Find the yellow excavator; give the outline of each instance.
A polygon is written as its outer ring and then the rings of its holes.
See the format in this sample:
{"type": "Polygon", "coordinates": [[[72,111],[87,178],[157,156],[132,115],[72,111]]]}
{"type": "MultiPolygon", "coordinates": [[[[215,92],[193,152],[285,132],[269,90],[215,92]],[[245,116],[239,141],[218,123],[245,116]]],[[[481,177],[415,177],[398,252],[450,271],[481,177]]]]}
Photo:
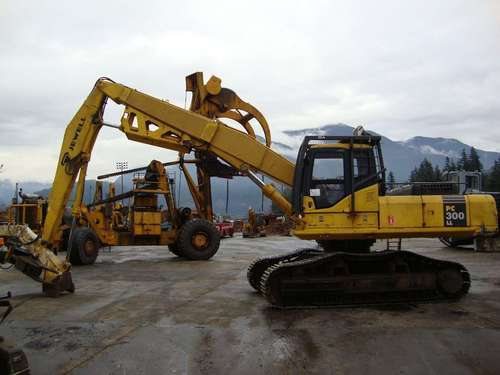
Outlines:
{"type": "MultiPolygon", "coordinates": [[[[73,290],[69,264],[61,260],[57,263],[50,249],[55,240],[59,223],[69,195],[78,174],[77,197],[72,214],[78,216],[88,162],[99,131],[105,125],[115,127],[131,140],[177,151],[182,155],[193,153],[203,164],[198,170],[199,183],[196,192],[200,199],[210,199],[210,177],[225,169],[230,174],[247,175],[294,223],[293,234],[300,238],[318,241],[323,249],[302,249],[287,255],[258,259],[249,267],[248,278],[251,285],[262,293],[270,303],[276,306],[324,306],[449,300],[458,298],[468,292],[470,277],[465,267],[457,263],[432,259],[409,251],[370,252],[371,243],[380,238],[473,236],[486,243],[498,233],[497,211],[494,198],[486,194],[454,196],[389,196],[385,194],[385,172],[381,149],[381,137],[369,134],[360,128],[351,136],[306,136],[300,148],[295,165],[271,148],[271,135],[266,121],[258,110],[242,100],[231,90],[222,87],[220,79],[213,76],[205,84],[202,73],[194,73],[186,78],[186,90],[192,92],[191,107],[186,110],[105,78],[99,79],[83,104],[67,127],[59,158],[44,227],[40,239],[27,237],[3,255],[4,261],[15,262],[21,270],[31,276],[38,271],[38,279],[51,291],[73,290]],[[106,124],[103,119],[106,102],[110,99],[124,107],[120,125],[106,124]],[[257,176],[257,172],[294,189],[291,201],[287,200],[273,184],[264,182],[257,176]],[[258,140],[250,122],[254,118],[262,125],[265,138],[263,143],[258,140]],[[224,117],[237,122],[244,127],[240,130],[222,123],[224,117]]],[[[184,224],[189,230],[173,229],[172,243],[179,247],[188,247],[193,251],[203,252],[207,245],[207,223],[202,219],[193,219],[184,224]],[[182,231],[184,241],[178,241],[182,231]]]]}

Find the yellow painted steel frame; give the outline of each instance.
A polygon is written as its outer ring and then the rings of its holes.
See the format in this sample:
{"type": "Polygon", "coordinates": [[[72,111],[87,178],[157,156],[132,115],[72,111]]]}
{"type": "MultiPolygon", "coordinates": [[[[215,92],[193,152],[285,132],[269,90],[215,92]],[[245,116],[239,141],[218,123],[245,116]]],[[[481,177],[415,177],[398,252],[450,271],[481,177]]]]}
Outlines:
{"type": "MultiPolygon", "coordinates": [[[[120,236],[117,232],[121,229],[119,224],[122,220],[119,210],[119,202],[106,203],[112,206],[110,211],[106,211],[106,204],[99,204],[89,209],[84,205],[81,206],[81,212],[82,224],[89,225],[96,234],[102,244],[110,246],[129,244],[131,241],[124,236],[120,236]]],[[[136,235],[160,236],[161,212],[131,212],[131,232],[136,235]]],[[[176,227],[175,218],[176,218],[175,205],[168,181],[166,170],[162,163],[154,159],[149,166],[151,170],[158,174],[157,189],[151,189],[147,190],[141,189],[138,191],[154,194],[161,192],[167,203],[169,221],[173,222],[176,227]]],[[[96,181],[96,191],[94,197],[94,203],[101,201],[103,197],[102,181],[96,181]]],[[[163,236],[159,242],[163,245],[172,243],[171,236],[163,236]]],[[[115,197],[115,187],[113,183],[109,184],[109,197],[115,197]]]]}
{"type": "Polygon", "coordinates": [[[87,207],[83,205],[81,208],[81,214],[85,221],[92,229],[96,234],[100,242],[104,245],[113,246],[118,244],[118,237],[117,232],[113,230],[112,226],[113,222],[112,217],[106,217],[104,205],[100,205],[95,207],[91,210],[87,209],[87,207]]]}
{"type": "Polygon", "coordinates": [[[91,92],[81,107],[67,126],[63,140],[51,192],[50,191],[48,209],[42,233],[42,240],[49,246],[55,242],[59,225],[61,222],[63,213],[75,181],[78,175],[80,176],[77,188],[77,195],[73,205],[73,213],[77,215],[80,211],[87,165],[97,136],[102,125],[102,113],[106,100],[106,96],[96,85],[91,92]]]}
{"type": "MultiPolygon", "coordinates": [[[[81,205],[80,209],[82,224],[89,225],[96,234],[102,244],[110,246],[117,244],[118,240],[117,233],[112,228],[112,211],[107,215],[105,204],[101,204],[96,206],[89,210],[85,205],[81,205]]],[[[96,181],[93,203],[103,200],[103,185],[102,181],[96,181]]]]}
{"type": "Polygon", "coordinates": [[[212,152],[232,166],[240,170],[258,170],[280,182],[291,186],[293,182],[294,164],[265,145],[245,133],[226,125],[215,119],[210,119],[134,90],[117,84],[101,80],[97,85],[113,100],[120,104],[125,104],[126,108],[121,123],[121,129],[129,139],[161,147],[187,152],[194,148],[212,152]]]}
{"type": "Polygon", "coordinates": [[[493,234],[497,232],[497,212],[494,198],[486,194],[463,195],[467,214],[463,226],[446,226],[444,209],[445,205],[443,196],[378,196],[379,184],[375,184],[355,192],[355,211],[351,212],[351,196],[346,197],[332,207],[320,209],[315,208],[313,199],[308,196],[304,197],[304,213],[302,218],[303,224],[294,230],[293,234],[302,239],[351,239],[413,237],[469,236],[493,234]]]}

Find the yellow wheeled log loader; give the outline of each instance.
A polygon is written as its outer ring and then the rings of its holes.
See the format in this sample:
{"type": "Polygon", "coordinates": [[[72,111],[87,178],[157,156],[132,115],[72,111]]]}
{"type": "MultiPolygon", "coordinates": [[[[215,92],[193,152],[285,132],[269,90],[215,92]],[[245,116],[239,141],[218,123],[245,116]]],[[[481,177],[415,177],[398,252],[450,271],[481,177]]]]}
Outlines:
{"type": "MultiPolygon", "coordinates": [[[[485,194],[465,196],[385,196],[385,172],[379,136],[369,134],[358,128],[353,136],[307,136],[300,147],[295,165],[271,149],[271,138],[267,123],[258,110],[241,100],[233,91],[221,87],[220,79],[213,77],[205,84],[201,72],[186,77],[186,89],[193,93],[190,109],[186,110],[104,78],[98,80],[90,94],[67,128],[50,197],[47,216],[39,244],[50,249],[71,188],[78,174],[77,204],[73,206],[74,216],[78,215],[87,165],[99,130],[104,124],[103,115],[106,101],[110,99],[125,107],[119,126],[113,125],[131,140],[177,151],[184,155],[194,152],[196,159],[204,161],[197,170],[199,181],[196,191],[201,201],[210,199],[210,177],[223,173],[247,176],[285,213],[294,220],[293,234],[303,239],[319,241],[324,250],[304,249],[288,255],[256,260],[248,270],[248,281],[275,306],[320,306],[429,301],[456,299],[468,292],[471,279],[465,267],[457,263],[436,260],[407,251],[370,252],[370,245],[378,238],[469,236],[485,238],[496,235],[498,231],[496,206],[492,196],[485,194]],[[258,179],[257,172],[294,189],[291,201],[287,200],[275,186],[258,179]],[[255,117],[263,127],[265,143],[258,142],[250,122],[255,117]],[[221,122],[225,117],[243,124],[243,132],[221,122]]],[[[179,247],[188,246],[203,252],[207,226],[202,220],[190,220],[172,236],[172,243],[179,247]],[[190,241],[179,241],[184,228],[189,228],[185,237],[190,241]]],[[[200,208],[201,218],[207,218],[202,208],[211,206],[204,204],[200,208]]]]}
{"type": "MultiPolygon", "coordinates": [[[[97,256],[97,250],[100,245],[109,246],[136,245],[165,245],[176,255],[193,260],[206,260],[213,256],[218,249],[219,239],[215,227],[209,225],[206,229],[206,237],[198,236],[197,242],[205,242],[207,246],[201,251],[197,249],[193,252],[191,247],[186,246],[178,248],[177,241],[185,241],[177,233],[185,224],[193,219],[190,207],[181,207],[177,209],[165,166],[179,164],[183,169],[185,164],[198,164],[198,160],[182,160],[165,163],[154,160],[146,167],[132,169],[127,171],[114,173],[98,176],[98,180],[134,172],[133,189],[118,195],[114,194],[114,184],[110,184],[110,193],[107,198],[103,197],[102,181],[97,181],[93,203],[81,207],[82,215],[78,223],[78,227],[88,227],[95,236],[89,238],[91,251],[88,255],[85,248],[78,247],[78,241],[70,241],[76,248],[68,245],[72,264],[78,264],[84,262],[88,264],[94,261],[97,256]],[[166,204],[166,209],[162,214],[159,203],[159,196],[163,196],[166,204]],[[124,206],[118,202],[128,199],[128,205],[124,206]]],[[[197,188],[187,169],[185,175],[192,193],[197,195],[197,188]]],[[[193,199],[197,207],[206,209],[195,195],[193,199]]]]}

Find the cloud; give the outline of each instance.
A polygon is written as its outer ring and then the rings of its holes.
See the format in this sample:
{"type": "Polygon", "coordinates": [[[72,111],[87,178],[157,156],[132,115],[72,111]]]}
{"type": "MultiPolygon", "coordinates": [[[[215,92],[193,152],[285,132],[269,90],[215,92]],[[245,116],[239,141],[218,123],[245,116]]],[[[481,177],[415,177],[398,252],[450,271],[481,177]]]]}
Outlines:
{"type": "MultiPolygon", "coordinates": [[[[30,4],[12,0],[0,4],[0,103],[0,162],[8,167],[2,176],[14,180],[51,180],[65,127],[100,75],[108,77],[184,107],[184,76],[195,71],[204,71],[207,77],[213,74],[220,76],[225,84],[264,113],[275,132],[341,122],[355,125],[360,124],[397,140],[419,135],[456,138],[481,148],[500,150],[500,140],[498,89],[500,83],[499,8],[493,0],[476,3],[455,0],[410,2],[320,1],[309,3],[277,1],[237,1],[195,2],[191,1],[105,2],[90,0],[82,4],[60,1],[38,1],[30,4]]],[[[89,169],[89,177],[109,171],[117,160],[128,160],[130,167],[147,164],[150,159],[175,158],[175,153],[130,142],[118,132],[106,128],[99,137],[89,169]]],[[[118,122],[120,111],[110,106],[109,121],[118,122]]]]}

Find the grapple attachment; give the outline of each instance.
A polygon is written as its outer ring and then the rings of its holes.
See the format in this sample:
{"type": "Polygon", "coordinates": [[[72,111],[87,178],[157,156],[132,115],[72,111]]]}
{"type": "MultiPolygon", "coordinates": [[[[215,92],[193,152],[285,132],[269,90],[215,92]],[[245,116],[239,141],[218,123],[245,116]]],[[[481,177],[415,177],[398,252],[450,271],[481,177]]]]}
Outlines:
{"type": "Polygon", "coordinates": [[[197,72],[186,77],[186,90],[193,93],[191,102],[190,111],[195,112],[210,118],[225,118],[233,120],[242,125],[250,136],[256,138],[255,132],[250,122],[253,118],[257,121],[263,130],[265,137],[265,142],[267,146],[271,146],[271,136],[269,127],[267,121],[259,110],[250,104],[242,100],[235,92],[230,89],[221,87],[221,79],[213,75],[205,84],[203,78],[203,73],[197,72]]]}
{"type": "Polygon", "coordinates": [[[7,238],[6,244],[0,251],[0,263],[11,263],[19,270],[32,279],[43,284],[43,292],[52,297],[56,297],[61,293],[66,291],[71,293],[75,290],[70,271],[71,267],[70,263],[61,259],[50,250],[43,246],[38,236],[26,225],[0,225],[0,236],[7,238]]]}

